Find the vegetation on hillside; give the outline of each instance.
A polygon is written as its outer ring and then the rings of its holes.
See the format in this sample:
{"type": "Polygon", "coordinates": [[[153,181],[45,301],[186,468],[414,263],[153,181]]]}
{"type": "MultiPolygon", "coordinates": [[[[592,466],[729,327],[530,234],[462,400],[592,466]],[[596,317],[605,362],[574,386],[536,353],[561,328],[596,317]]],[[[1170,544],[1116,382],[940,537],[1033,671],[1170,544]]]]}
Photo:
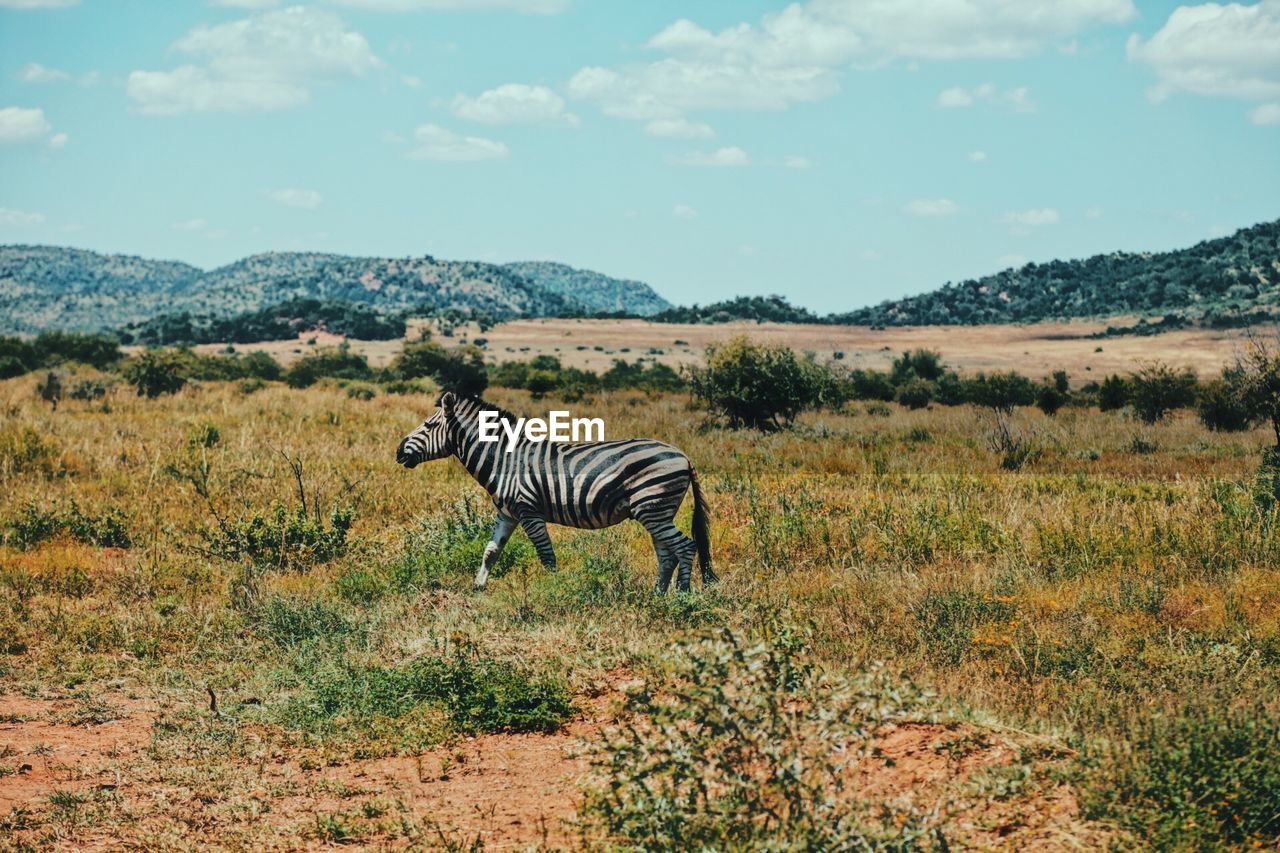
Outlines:
{"type": "Polygon", "coordinates": [[[122,343],[155,346],[225,343],[232,344],[293,339],[306,332],[321,331],[361,340],[388,340],[404,337],[405,321],[400,317],[386,317],[366,305],[345,301],[299,298],[261,309],[231,316],[193,315],[189,312],[166,314],[120,329],[119,336],[122,343]]]}
{"type": "Polygon", "coordinates": [[[317,253],[269,253],[256,255],[207,272],[186,265],[54,247],[0,246],[0,333],[32,333],[52,329],[99,332],[137,326],[141,341],[160,343],[198,342],[213,334],[212,325],[228,331],[218,342],[248,340],[233,325],[237,319],[277,335],[282,332],[269,318],[282,305],[295,312],[303,299],[320,302],[326,323],[342,315],[365,330],[374,314],[394,324],[408,314],[434,316],[452,312],[473,319],[555,316],[613,310],[649,313],[668,305],[646,285],[558,265],[538,264],[500,266],[470,261],[444,261],[428,256],[401,259],[363,258],[317,253]]]}

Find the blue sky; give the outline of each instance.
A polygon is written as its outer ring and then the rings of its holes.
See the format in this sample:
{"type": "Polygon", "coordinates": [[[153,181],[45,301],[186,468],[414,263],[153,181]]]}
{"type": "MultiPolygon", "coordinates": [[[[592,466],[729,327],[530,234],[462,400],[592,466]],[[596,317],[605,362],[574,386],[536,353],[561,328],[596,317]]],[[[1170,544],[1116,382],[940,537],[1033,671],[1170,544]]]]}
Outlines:
{"type": "Polygon", "coordinates": [[[216,265],[262,250],[298,250],[482,260],[553,259],[647,282],[678,304],[773,292],[820,311],[844,310],[1021,263],[1114,250],[1175,248],[1280,215],[1280,0],[1234,5],[1088,0],[813,0],[805,2],[602,2],[598,0],[319,0],[302,6],[258,0],[140,2],[136,0],[0,0],[0,243],[52,243],[216,265]]]}

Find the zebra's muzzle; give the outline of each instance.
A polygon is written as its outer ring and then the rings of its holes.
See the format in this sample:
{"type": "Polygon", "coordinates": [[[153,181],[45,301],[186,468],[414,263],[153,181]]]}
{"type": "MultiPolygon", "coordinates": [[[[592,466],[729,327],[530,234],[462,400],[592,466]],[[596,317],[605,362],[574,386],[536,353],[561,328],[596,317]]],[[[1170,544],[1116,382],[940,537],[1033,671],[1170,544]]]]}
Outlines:
{"type": "Polygon", "coordinates": [[[396,457],[396,462],[407,469],[412,469],[422,462],[420,454],[416,452],[408,453],[405,449],[405,443],[403,443],[397,448],[396,457]]]}

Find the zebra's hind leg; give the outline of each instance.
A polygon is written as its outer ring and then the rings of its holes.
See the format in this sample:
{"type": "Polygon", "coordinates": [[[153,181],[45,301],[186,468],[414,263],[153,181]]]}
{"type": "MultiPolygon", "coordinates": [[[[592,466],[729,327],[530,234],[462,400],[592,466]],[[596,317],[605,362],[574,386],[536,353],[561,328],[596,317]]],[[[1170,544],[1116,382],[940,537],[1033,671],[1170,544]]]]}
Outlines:
{"type": "Polygon", "coordinates": [[[681,532],[680,536],[682,540],[677,550],[679,566],[677,581],[677,592],[689,592],[691,588],[691,579],[693,568],[695,552],[695,543],[681,532]]]}
{"type": "Polygon", "coordinates": [[[557,561],[550,537],[548,533],[545,520],[535,515],[521,515],[520,523],[534,546],[542,565],[549,571],[553,572],[557,570],[557,561]]]}
{"type": "Polygon", "coordinates": [[[672,519],[641,518],[639,519],[651,535],[659,563],[659,575],[656,587],[657,592],[664,593],[668,590],[674,569],[679,565],[680,571],[677,586],[679,590],[687,591],[689,587],[694,547],[694,543],[675,526],[672,519]]]}
{"type": "Polygon", "coordinates": [[[653,543],[658,562],[658,576],[655,588],[655,593],[664,594],[668,591],[677,560],[676,556],[669,548],[662,544],[658,538],[654,535],[653,543]]]}

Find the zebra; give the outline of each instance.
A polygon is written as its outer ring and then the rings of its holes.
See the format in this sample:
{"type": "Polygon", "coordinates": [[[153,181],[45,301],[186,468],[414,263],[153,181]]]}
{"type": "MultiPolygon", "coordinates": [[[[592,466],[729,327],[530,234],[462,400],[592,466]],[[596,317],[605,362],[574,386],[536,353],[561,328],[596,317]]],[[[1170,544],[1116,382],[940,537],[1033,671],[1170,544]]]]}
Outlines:
{"type": "Polygon", "coordinates": [[[476,590],[484,589],[490,571],[517,525],[522,527],[534,546],[543,567],[556,571],[556,556],[547,529],[548,523],[598,530],[632,518],[644,526],[652,538],[659,565],[656,593],[666,593],[678,564],[677,590],[689,591],[695,550],[704,586],[718,580],[711,566],[708,509],[694,467],[684,452],[659,440],[641,439],[579,443],[533,442],[521,437],[509,453],[506,442],[479,441],[479,413],[490,410],[513,425],[518,417],[477,397],[446,391],[440,396],[435,413],[400,441],[395,461],[409,470],[424,462],[455,455],[470,474],[489,493],[497,511],[496,523],[473,582],[476,590]],[[676,527],[673,520],[689,488],[693,495],[692,540],[676,527]]]}

